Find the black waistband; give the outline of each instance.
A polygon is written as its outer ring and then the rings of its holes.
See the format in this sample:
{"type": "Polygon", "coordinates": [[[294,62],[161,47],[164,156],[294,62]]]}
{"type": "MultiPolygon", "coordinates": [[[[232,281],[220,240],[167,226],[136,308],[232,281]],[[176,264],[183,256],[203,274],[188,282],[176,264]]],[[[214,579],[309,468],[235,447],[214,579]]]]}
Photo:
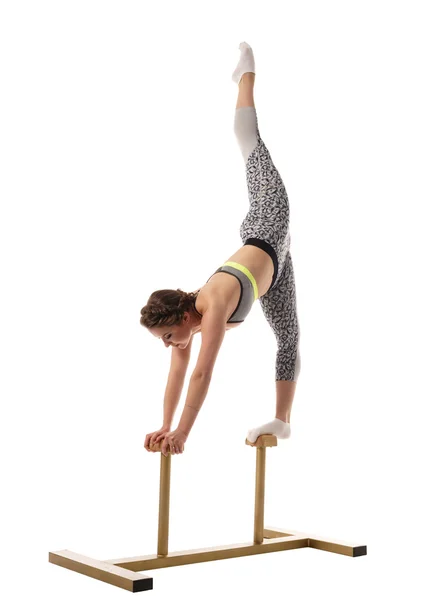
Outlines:
{"type": "Polygon", "coordinates": [[[274,272],[271,284],[268,291],[272,288],[274,284],[277,277],[278,269],[278,260],[276,252],[274,248],[267,242],[261,239],[257,238],[249,238],[245,241],[244,245],[253,245],[258,247],[267,252],[271,257],[273,261],[274,267],[274,272]]]}

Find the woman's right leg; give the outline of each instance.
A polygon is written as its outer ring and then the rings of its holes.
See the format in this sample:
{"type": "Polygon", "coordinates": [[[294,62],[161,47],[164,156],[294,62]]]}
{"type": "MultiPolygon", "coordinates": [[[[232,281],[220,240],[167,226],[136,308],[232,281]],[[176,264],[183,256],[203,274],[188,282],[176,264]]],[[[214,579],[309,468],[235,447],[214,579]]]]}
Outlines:
{"type": "Polygon", "coordinates": [[[241,79],[238,85],[238,96],[237,101],[236,108],[248,107],[250,106],[254,107],[254,101],[253,94],[255,79],[255,73],[251,72],[247,72],[243,74],[241,79]]]}
{"type": "Polygon", "coordinates": [[[266,319],[274,332],[277,342],[277,353],[275,367],[275,376],[277,392],[276,417],[273,421],[248,432],[248,439],[252,442],[263,433],[274,433],[279,437],[288,437],[290,433],[289,421],[296,384],[300,370],[299,329],[296,307],[296,298],[294,274],[290,249],[289,212],[289,203],[285,187],[268,151],[260,136],[253,95],[255,76],[255,65],[251,56],[252,51],[246,49],[233,76],[234,81],[238,80],[239,91],[234,122],[234,130],[245,162],[250,208],[240,228],[240,232],[243,243],[253,243],[268,252],[274,261],[275,271],[270,289],[259,299],[266,319]],[[253,72],[246,72],[244,65],[250,65],[253,72]]]}
{"type": "Polygon", "coordinates": [[[289,224],[290,214],[289,201],[284,184],[267,148],[260,135],[256,110],[254,106],[247,105],[236,108],[234,129],[245,163],[246,177],[249,201],[249,209],[240,227],[240,234],[243,244],[253,244],[268,252],[274,262],[274,273],[271,288],[276,284],[283,268],[287,253],[290,247],[291,240],[289,224]]]}
{"type": "Polygon", "coordinates": [[[237,102],[234,121],[234,131],[245,162],[246,163],[249,155],[258,143],[258,127],[256,111],[254,103],[253,93],[255,77],[255,74],[247,72],[243,75],[239,83],[238,97],[237,102]]]}

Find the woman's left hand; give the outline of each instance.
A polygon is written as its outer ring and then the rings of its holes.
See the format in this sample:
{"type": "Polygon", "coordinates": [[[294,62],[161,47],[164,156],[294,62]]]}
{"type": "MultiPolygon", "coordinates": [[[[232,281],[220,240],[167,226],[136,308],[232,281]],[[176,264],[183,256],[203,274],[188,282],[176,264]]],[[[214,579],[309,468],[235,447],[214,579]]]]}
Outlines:
{"type": "Polygon", "coordinates": [[[176,454],[183,453],[184,449],[184,445],[188,437],[185,433],[178,429],[173,431],[166,434],[163,440],[161,447],[161,452],[166,456],[169,450],[171,454],[176,454]]]}

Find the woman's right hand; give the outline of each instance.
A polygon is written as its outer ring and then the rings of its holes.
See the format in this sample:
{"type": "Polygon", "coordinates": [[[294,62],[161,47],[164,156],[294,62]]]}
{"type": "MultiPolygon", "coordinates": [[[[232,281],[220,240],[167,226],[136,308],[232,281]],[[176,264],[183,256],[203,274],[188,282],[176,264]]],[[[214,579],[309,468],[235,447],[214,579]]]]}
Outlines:
{"type": "Polygon", "coordinates": [[[170,427],[163,426],[160,430],[147,434],[145,438],[144,446],[147,451],[152,452],[151,447],[153,447],[155,443],[160,442],[171,429],[170,427]]]}

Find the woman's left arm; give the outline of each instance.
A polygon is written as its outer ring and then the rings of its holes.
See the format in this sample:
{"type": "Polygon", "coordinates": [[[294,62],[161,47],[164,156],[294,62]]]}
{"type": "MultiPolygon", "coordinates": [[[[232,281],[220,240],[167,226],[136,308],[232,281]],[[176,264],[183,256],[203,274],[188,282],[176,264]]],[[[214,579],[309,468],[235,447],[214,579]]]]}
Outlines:
{"type": "Polygon", "coordinates": [[[180,421],[177,427],[178,430],[184,433],[187,438],[197,417],[199,411],[206,397],[210,385],[211,377],[209,376],[198,376],[193,373],[190,379],[187,396],[185,404],[180,421]]]}
{"type": "Polygon", "coordinates": [[[226,306],[211,305],[205,312],[202,318],[201,325],[201,332],[202,338],[201,347],[195,368],[191,376],[184,409],[179,424],[177,428],[184,432],[186,436],[189,434],[197,415],[206,397],[218,353],[225,335],[226,329],[226,306]]]}

